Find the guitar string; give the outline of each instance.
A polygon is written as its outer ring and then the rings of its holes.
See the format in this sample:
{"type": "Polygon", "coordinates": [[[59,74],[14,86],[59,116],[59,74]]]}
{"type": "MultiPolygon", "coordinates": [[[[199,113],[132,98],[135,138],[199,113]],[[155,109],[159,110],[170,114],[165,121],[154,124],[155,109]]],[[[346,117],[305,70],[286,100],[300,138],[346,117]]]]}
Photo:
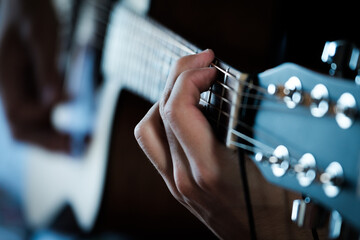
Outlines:
{"type": "MultiPolygon", "coordinates": [[[[273,153],[275,149],[255,139],[244,134],[233,128],[230,128],[221,123],[219,125],[225,130],[233,134],[243,140],[249,143],[254,145],[255,146],[251,146],[237,141],[230,140],[230,144],[234,146],[253,153],[254,155],[258,153],[262,153],[264,156],[268,158],[273,155],[273,153]]],[[[300,159],[299,154],[293,154],[293,152],[291,152],[291,156],[290,154],[288,158],[289,160],[289,167],[288,171],[292,170],[294,169],[294,165],[298,163],[298,159],[300,159]]],[[[206,118],[211,121],[214,121],[216,125],[217,124],[217,120],[211,117],[206,118]]]]}
{"type": "MultiPolygon", "coordinates": [[[[217,83],[227,90],[231,91],[232,92],[240,97],[247,97],[260,100],[275,101],[275,102],[284,103],[284,102],[280,100],[280,99],[268,94],[267,96],[271,96],[268,98],[262,95],[254,94],[245,92],[241,93],[240,93],[230,86],[223,83],[218,80],[214,81],[217,83]]],[[[177,55],[172,51],[166,51],[167,56],[171,58],[176,59],[180,58],[183,55],[177,55]]],[[[149,49],[153,49],[155,45],[150,45],[136,39],[134,39],[134,41],[140,43],[144,46],[148,47],[149,49]]],[[[139,56],[139,60],[144,62],[145,60],[148,64],[151,61],[147,58],[142,57],[144,56],[139,56]]],[[[159,58],[164,56],[159,55],[157,56],[152,56],[153,58],[157,57],[159,58]]],[[[156,46],[156,48],[161,47],[166,47],[162,45],[158,45],[160,46],[156,46]]],[[[243,85],[246,82],[240,81],[239,83],[243,85]]],[[[159,65],[163,65],[165,63],[160,61],[159,65]]],[[[216,69],[220,71],[218,66],[216,69]]],[[[152,62],[156,59],[151,59],[152,62]]],[[[223,68],[221,72],[225,71],[223,70],[223,68]]]]}
{"type": "MultiPolygon", "coordinates": [[[[231,101],[216,93],[211,89],[210,89],[202,93],[206,93],[208,92],[220,99],[220,101],[224,101],[225,102],[231,107],[247,109],[258,110],[267,110],[275,112],[275,111],[279,112],[290,113],[289,109],[285,108],[275,107],[265,107],[258,104],[250,104],[244,103],[246,104],[238,103],[232,103],[231,101]]],[[[302,116],[304,116],[304,114],[300,112],[292,112],[292,114],[298,114],[302,116]]],[[[250,96],[249,99],[253,98],[253,97],[250,96]]],[[[259,98],[254,98],[255,99],[261,99],[259,98]]],[[[247,94],[243,95],[246,96],[246,95],[247,94]]]]}
{"type": "MultiPolygon", "coordinates": [[[[240,85],[246,85],[251,89],[255,89],[262,92],[266,94],[266,96],[270,96],[270,98],[266,98],[265,96],[261,95],[257,95],[249,93],[240,93],[234,89],[230,86],[223,83],[217,80],[216,82],[224,88],[238,95],[243,95],[240,97],[245,97],[269,101],[275,101],[280,103],[285,104],[281,99],[270,94],[263,88],[253,84],[254,83],[249,83],[245,81],[241,81],[231,74],[213,63],[211,65],[221,72],[225,75],[234,79],[240,83],[240,85]]],[[[156,41],[153,40],[157,35],[163,35],[168,36],[164,32],[165,30],[161,31],[160,29],[156,28],[156,22],[155,25],[148,29],[157,31],[158,34],[154,34],[148,33],[148,36],[151,36],[153,42],[166,42],[167,41],[163,39],[168,39],[168,43],[171,38],[172,44],[171,46],[174,46],[190,54],[197,53],[189,47],[184,44],[181,44],[179,40],[173,39],[178,36],[170,32],[173,38],[166,37],[161,38],[156,41]]],[[[157,44],[168,50],[166,53],[171,52],[169,48],[169,44],[157,44]]],[[[138,18],[141,22],[151,26],[151,25],[138,16],[134,14],[134,16],[138,18]]],[[[176,55],[173,51],[170,57],[178,58],[182,56],[181,54],[176,55]]],[[[144,46],[144,41],[139,42],[144,46]]],[[[146,45],[150,48],[154,48],[154,46],[150,46],[146,45]]],[[[133,25],[138,25],[133,22],[132,22],[133,25]]],[[[135,38],[136,40],[141,38],[135,38]]],[[[150,39],[148,38],[142,38],[145,39],[150,39]]]]}
{"type": "MultiPolygon", "coordinates": [[[[195,51],[186,45],[190,45],[189,43],[185,44],[180,42],[184,40],[177,36],[177,35],[166,29],[167,30],[167,34],[164,33],[164,29],[159,29],[162,27],[158,23],[148,18],[148,21],[152,22],[154,26],[152,26],[152,30],[156,29],[158,33],[164,35],[164,39],[172,40],[172,43],[182,50],[190,54],[196,54],[196,49],[195,51]],[[166,35],[170,33],[173,36],[170,38],[166,35]]],[[[261,99],[261,95],[256,95],[247,93],[243,93],[242,97],[243,96],[247,96],[249,98],[264,100],[274,100],[274,95],[268,93],[266,89],[260,86],[240,80],[230,73],[213,63],[211,65],[224,74],[229,77],[237,81],[241,84],[247,85],[250,89],[254,89],[272,97],[270,99],[263,97],[261,99]]],[[[235,92],[233,93],[240,94],[236,90],[227,85],[226,85],[221,82],[217,82],[224,87],[228,87],[229,90],[235,92]]],[[[252,105],[246,105],[248,104],[242,106],[242,108],[246,107],[247,108],[260,109],[260,106],[252,105]]],[[[137,18],[141,20],[142,22],[147,24],[151,27],[151,24],[147,22],[136,14],[132,14],[137,18]]],[[[276,97],[277,102],[284,104],[284,101],[276,97]]],[[[279,109],[275,109],[265,108],[273,111],[276,110],[281,110],[279,109]]],[[[150,34],[150,36],[156,36],[156,34],[150,34]]],[[[134,20],[132,23],[134,28],[134,20]]],[[[261,109],[265,109],[263,106],[261,109]]],[[[234,120],[238,122],[235,118],[234,120]]],[[[109,9],[104,8],[107,10],[109,9]]],[[[286,109],[283,110],[286,111],[286,109]]]]}
{"type": "MultiPolygon", "coordinates": [[[[133,13],[130,13],[139,21],[137,22],[133,21],[129,22],[133,27],[138,28],[139,25],[138,22],[148,26],[143,28],[142,31],[138,31],[137,34],[143,33],[145,35],[142,39],[141,37],[135,38],[132,40],[144,39],[149,40],[149,38],[156,39],[158,43],[163,43],[161,44],[157,44],[168,50],[167,53],[172,52],[173,54],[174,49],[168,49],[171,47],[176,47],[181,50],[187,53],[186,55],[191,54],[195,54],[199,51],[191,49],[188,45],[190,45],[189,43],[185,44],[180,41],[186,42],[172,32],[166,29],[161,29],[162,27],[152,19],[148,19],[147,18],[148,22],[142,18],[133,13]]],[[[211,63],[211,66],[215,68],[221,72],[228,77],[240,83],[240,84],[256,90],[272,97],[274,95],[269,94],[266,88],[244,81],[239,80],[236,76],[218,66],[214,63],[211,63]]],[[[228,85],[230,91],[237,93],[239,93],[228,85]]],[[[180,57],[185,56],[185,55],[176,55],[176,59],[180,57]]],[[[138,41],[142,44],[145,44],[149,41],[143,42],[145,41],[138,41]]],[[[154,46],[149,46],[150,48],[154,48],[154,46]]],[[[196,46],[192,48],[197,49],[196,46]]]]}
{"type": "MultiPolygon", "coordinates": [[[[230,119],[235,122],[233,130],[236,130],[238,125],[239,126],[243,127],[247,130],[253,133],[255,133],[255,131],[258,136],[262,136],[262,138],[267,139],[267,142],[272,142],[270,143],[274,146],[276,146],[280,145],[276,139],[270,134],[259,128],[256,131],[255,129],[244,122],[241,121],[236,118],[233,115],[223,111],[213,104],[202,98],[200,98],[200,101],[203,102],[206,106],[211,107],[217,111],[218,111],[219,114],[225,115],[225,117],[229,118],[230,121],[230,119]]],[[[295,156],[300,156],[300,154],[296,153],[293,151],[292,150],[292,155],[295,156]]],[[[217,120],[215,120],[217,124],[223,124],[217,120]]],[[[272,149],[275,149],[273,148],[269,147],[272,149]]]]}
{"type": "MultiPolygon", "coordinates": [[[[245,107],[250,108],[258,108],[258,107],[254,105],[250,105],[248,104],[246,105],[245,104],[241,105],[245,108],[245,107]]],[[[138,55],[139,59],[142,59],[144,62],[144,58],[142,57],[140,56],[142,55],[138,55]]],[[[236,121],[239,125],[239,121],[238,121],[235,119],[232,120],[236,121]]],[[[239,107],[239,105],[232,105],[235,106],[239,107]]],[[[225,114],[227,114],[223,111],[220,111],[225,114]]],[[[250,127],[246,127],[249,129],[250,129],[250,127]]],[[[226,101],[229,101],[227,98],[226,101]]],[[[203,99],[203,101],[207,101],[205,100],[203,99]]],[[[146,57],[145,60],[147,59],[146,57]]],[[[135,55],[137,55],[136,53],[135,55]]],[[[159,60],[158,58],[157,60],[159,60]]],[[[151,62],[153,62],[152,60],[151,62]]],[[[156,63],[155,65],[157,65],[156,63]]],[[[130,75],[132,75],[131,73],[130,75]]],[[[215,94],[214,92],[213,94],[215,94]]],[[[273,108],[272,110],[274,110],[273,108]]]]}
{"type": "MultiPolygon", "coordinates": [[[[206,119],[213,121],[220,126],[225,130],[233,134],[243,140],[255,146],[251,146],[240,142],[231,140],[230,144],[234,146],[251,152],[254,154],[261,153],[265,156],[268,157],[272,156],[275,149],[274,148],[255,139],[245,134],[244,134],[233,128],[230,128],[221,123],[218,123],[217,120],[210,116],[206,119]]],[[[292,151],[289,157],[289,170],[293,170],[296,163],[298,163],[298,159],[300,159],[299,154],[294,154],[292,151]]],[[[278,146],[279,144],[275,145],[278,146]]]]}
{"type": "MultiPolygon", "coordinates": [[[[262,100],[273,100],[274,96],[268,93],[266,89],[262,87],[243,81],[241,81],[231,74],[213,63],[211,65],[224,74],[229,77],[237,81],[241,84],[247,85],[250,89],[254,89],[272,97],[271,99],[266,98],[259,95],[252,94],[248,93],[243,93],[242,96],[248,96],[246,97],[262,100]]],[[[175,39],[176,35],[172,33],[173,38],[169,38],[165,36],[169,43],[170,39],[171,39],[173,47],[177,47],[181,50],[186,52],[189,54],[195,54],[196,52],[184,44],[181,43],[175,39]]],[[[222,87],[227,89],[239,95],[238,91],[223,83],[219,81],[216,82],[222,86],[222,87]]],[[[262,109],[260,106],[254,105],[243,104],[241,107],[243,108],[262,109]]],[[[152,38],[160,36],[156,34],[149,34],[153,42],[167,42],[163,39],[158,39],[158,41],[154,41],[152,38]]],[[[243,134],[239,132],[235,129],[230,130],[239,137],[243,134]]],[[[156,26],[150,29],[155,30],[162,35],[165,33],[160,31],[162,30],[156,28],[156,26]]],[[[168,51],[170,44],[158,44],[163,46],[163,48],[167,48],[168,51]]],[[[236,122],[236,124],[240,124],[240,122],[232,116],[232,120],[236,122]]],[[[254,143],[255,139],[251,139],[248,135],[247,137],[250,139],[252,144],[255,145],[254,143]]],[[[246,128],[252,131],[254,131],[253,127],[247,126],[246,128]]],[[[179,55],[175,55],[175,59],[181,57],[180,53],[179,55]]],[[[220,97],[224,100],[230,101],[224,97],[220,97]]],[[[235,104],[231,104],[231,106],[240,107],[235,104]]],[[[205,101],[209,106],[210,103],[203,99],[201,100],[205,101]]],[[[227,112],[220,110],[223,115],[227,112]]],[[[144,22],[143,20],[134,14],[137,18],[144,22]]],[[[233,143],[238,145],[241,143],[233,142],[233,143]]],[[[273,111],[280,109],[269,109],[273,111]]],[[[265,148],[274,149],[268,146],[265,148]]],[[[214,92],[210,91],[212,94],[216,94],[214,92]]],[[[278,102],[284,103],[282,100],[278,102]]],[[[241,125],[245,126],[243,122],[241,125]]],[[[135,25],[133,20],[132,24],[135,25]]]]}
{"type": "MultiPolygon", "coordinates": [[[[254,148],[245,144],[240,143],[236,142],[232,142],[230,143],[239,148],[241,148],[247,151],[253,151],[251,152],[255,153],[254,148]]],[[[264,91],[259,91],[259,89],[256,89],[260,92],[263,92],[264,93],[264,91]]],[[[266,94],[267,94],[267,90],[265,93],[266,94]]],[[[212,67],[216,67],[215,65],[212,67]]],[[[219,69],[218,69],[218,70],[222,71],[219,69]]],[[[254,86],[253,88],[255,88],[254,86]]]]}
{"type": "MultiPolygon", "coordinates": [[[[272,97],[273,98],[268,98],[261,95],[245,92],[240,93],[231,87],[218,80],[215,80],[215,83],[219,84],[223,88],[230,91],[235,94],[239,97],[246,97],[250,99],[264,100],[268,101],[281,102],[281,105],[285,103],[278,98],[277,98],[271,95],[272,97]]],[[[161,55],[153,56],[152,55],[152,59],[144,58],[142,55],[135,53],[132,54],[138,56],[138,58],[137,62],[147,62],[143,65],[148,65],[153,64],[153,68],[156,66],[160,66],[164,65],[165,60],[161,59],[160,60],[161,55]],[[156,64],[154,61],[157,60],[156,64]]],[[[218,96],[224,101],[228,102],[231,106],[240,107],[236,104],[230,102],[232,101],[223,96],[218,96]]],[[[273,108],[266,107],[268,108],[260,107],[264,110],[266,109],[269,110],[287,112],[287,109],[273,108]]],[[[248,108],[257,109],[261,109],[258,106],[254,105],[248,107],[248,108]]],[[[208,91],[209,91],[213,94],[217,95],[210,87],[208,91]]],[[[171,56],[175,59],[179,58],[179,56],[175,54],[175,58],[174,56],[171,56]]],[[[247,105],[242,105],[243,107],[247,105]]]]}
{"type": "MultiPolygon", "coordinates": [[[[147,58],[144,58],[144,57],[138,54],[138,52],[135,52],[134,55],[137,55],[138,59],[137,62],[139,62],[139,60],[144,61],[142,62],[146,61],[146,64],[143,65],[148,65],[152,63],[155,66],[160,66],[164,65],[163,62],[165,60],[159,58],[164,56],[156,55],[151,57],[155,58],[152,60],[156,60],[159,62],[155,63],[153,62],[155,61],[151,61],[147,58]]],[[[288,110],[286,109],[273,108],[254,105],[255,104],[242,104],[241,106],[242,108],[255,109],[261,109],[265,110],[265,109],[273,111],[281,111],[288,112],[288,110]]],[[[220,98],[225,101],[229,101],[229,100],[223,97],[220,98]]],[[[240,105],[232,104],[232,106],[239,107],[240,107],[240,105]]],[[[209,91],[213,93],[211,94],[216,94],[212,91],[211,90],[209,91]]],[[[154,46],[152,46],[151,49],[154,49],[154,46]]],[[[128,47],[127,49],[130,51],[131,51],[128,47]]],[[[252,96],[248,95],[250,96],[248,97],[254,97],[252,96]]],[[[176,57],[175,55],[174,60],[176,57]]],[[[243,94],[246,95],[246,94],[247,93],[243,94]]],[[[235,120],[237,119],[232,119],[235,120]]]]}
{"type": "MultiPolygon", "coordinates": [[[[244,108],[248,108],[259,109],[262,108],[256,105],[243,104],[242,107],[244,108]]],[[[254,98],[261,99],[269,100],[270,99],[260,98],[259,97],[259,95],[250,95],[249,93],[248,97],[250,98],[254,98]]],[[[232,90],[230,86],[228,86],[228,89],[238,94],[238,92],[233,89],[232,90]]],[[[224,72],[224,70],[220,68],[217,67],[218,70],[224,72]]],[[[221,83],[222,85],[222,87],[227,86],[227,85],[222,84],[224,83],[219,82],[219,84],[221,83]]],[[[237,122],[238,125],[239,123],[240,122],[235,119],[232,119],[232,120],[237,122]]],[[[181,45],[185,47],[180,50],[182,50],[187,49],[185,45],[181,45]]],[[[180,55],[175,55],[175,59],[178,57],[182,56],[180,55]]],[[[221,97],[224,101],[224,99],[228,100],[227,98],[221,97]]],[[[280,110],[278,109],[271,109],[272,111],[276,110],[280,110]]],[[[256,85],[250,85],[251,88],[256,85]]],[[[166,48],[170,47],[165,45],[166,48]]],[[[150,38],[150,39],[154,41],[154,40],[150,38]]],[[[160,41],[156,41],[154,42],[158,42],[160,41]]],[[[161,44],[159,45],[163,45],[165,44],[161,44]]],[[[236,105],[234,106],[238,107],[240,106],[236,106],[236,105]]],[[[224,111],[221,112],[225,113],[224,111]]],[[[252,129],[253,131],[253,128],[249,128],[252,129]]],[[[153,36],[155,35],[150,35],[153,36]]],[[[242,83],[244,82],[239,82],[242,83]]],[[[246,94],[248,93],[243,93],[246,94]]],[[[271,96],[273,97],[272,94],[271,96]]],[[[225,73],[227,73],[226,71],[225,73]]],[[[236,80],[238,80],[237,78],[236,80]]],[[[214,94],[213,92],[212,94],[214,94]]],[[[233,105],[235,104],[231,104],[233,105]]],[[[267,91],[266,92],[267,94],[267,91]]]]}
{"type": "MultiPolygon", "coordinates": [[[[241,93],[229,85],[224,84],[224,83],[217,80],[217,83],[228,90],[240,96],[240,95],[245,94],[249,95],[242,95],[247,96],[261,100],[274,101],[278,102],[282,104],[285,104],[281,99],[273,95],[268,93],[267,89],[254,84],[251,82],[242,81],[237,78],[233,75],[226,71],[222,68],[211,62],[211,66],[215,68],[226,76],[230,77],[240,83],[240,86],[244,85],[250,88],[250,89],[254,89],[261,93],[265,93],[265,96],[261,95],[251,95],[248,93],[241,93]],[[268,96],[271,98],[264,97],[268,96]]],[[[175,59],[177,59],[183,56],[186,56],[186,54],[182,55],[183,54],[176,54],[173,49],[170,49],[170,46],[174,46],[183,51],[189,54],[197,53],[185,45],[182,45],[179,41],[173,40],[173,44],[171,45],[164,43],[167,41],[161,38],[157,42],[156,40],[154,45],[150,45],[143,41],[138,41],[141,45],[145,45],[150,49],[154,48],[155,43],[159,47],[166,49],[165,53],[168,54],[175,59]],[[163,44],[158,43],[162,42],[163,44]]],[[[154,39],[157,35],[153,34],[148,34],[154,39]]],[[[135,42],[137,39],[135,37],[135,42]]]]}
{"type": "MultiPolygon", "coordinates": [[[[273,111],[278,111],[282,109],[274,108],[266,108],[255,105],[251,105],[247,104],[238,105],[232,104],[233,107],[239,107],[253,109],[267,109],[273,111]]],[[[232,119],[231,120],[235,121],[237,125],[238,124],[241,125],[245,127],[249,130],[254,131],[254,130],[252,127],[246,126],[241,122],[237,120],[234,116],[231,116],[232,119]]],[[[256,132],[262,132],[264,136],[265,135],[270,135],[265,133],[267,132],[257,130],[259,131],[256,132]]],[[[208,103],[206,99],[202,99],[202,101],[207,102],[205,103],[211,105],[211,103],[208,103]]],[[[228,113],[222,110],[220,110],[222,114],[228,114],[228,113]]],[[[210,92],[216,96],[215,93],[210,90],[210,92]]],[[[221,96],[217,95],[218,98],[222,98],[221,96]]],[[[229,101],[228,99],[224,99],[224,101],[229,101]]],[[[140,57],[142,56],[139,56],[140,59],[145,59],[140,57]]],[[[276,146],[280,144],[274,144],[276,146]]],[[[273,141],[271,142],[275,142],[277,141],[273,141]]],[[[286,109],[283,110],[286,111],[286,109]]],[[[128,70],[130,70],[129,68],[128,70]]],[[[132,75],[131,73],[130,75],[132,75]]],[[[228,116],[230,116],[229,114],[228,116]]]]}
{"type": "MultiPolygon", "coordinates": [[[[232,134],[234,134],[238,137],[251,144],[255,146],[253,146],[249,145],[239,142],[231,140],[230,143],[234,145],[234,146],[237,145],[242,149],[250,151],[255,154],[259,152],[259,151],[263,153],[269,154],[273,154],[272,153],[274,149],[271,147],[261,143],[255,139],[251,137],[241,133],[235,129],[231,128],[228,127],[221,123],[218,123],[216,119],[210,116],[207,116],[207,119],[214,122],[216,125],[220,126],[226,131],[232,134]],[[258,151],[254,150],[258,148],[258,151]]],[[[221,130],[218,127],[217,130],[221,130]]]]}
{"type": "MultiPolygon", "coordinates": [[[[281,111],[285,112],[288,110],[286,109],[274,108],[266,107],[268,108],[261,107],[257,105],[244,104],[240,105],[232,103],[231,100],[230,100],[223,96],[221,96],[214,92],[215,91],[211,88],[210,87],[208,91],[227,103],[228,104],[235,107],[239,107],[255,109],[260,109],[260,108],[264,110],[281,111]]],[[[155,61],[154,57],[151,61],[147,58],[145,58],[139,54],[135,53],[131,54],[134,55],[138,56],[138,58],[135,62],[141,62],[139,61],[146,62],[146,63],[140,65],[147,65],[151,62],[154,66],[153,69],[156,65],[157,66],[163,65],[163,60],[155,59],[159,62],[155,63],[153,62],[155,61]]],[[[245,92],[241,94],[232,89],[232,92],[236,93],[239,97],[246,97],[251,99],[264,100],[268,100],[270,101],[274,99],[271,99],[265,98],[261,96],[254,94],[245,92]]],[[[216,81],[217,83],[223,87],[227,85],[221,84],[223,83],[217,80],[216,81]]],[[[225,88],[230,90],[230,87],[225,88]]],[[[132,70],[128,68],[127,70],[132,70]]]]}

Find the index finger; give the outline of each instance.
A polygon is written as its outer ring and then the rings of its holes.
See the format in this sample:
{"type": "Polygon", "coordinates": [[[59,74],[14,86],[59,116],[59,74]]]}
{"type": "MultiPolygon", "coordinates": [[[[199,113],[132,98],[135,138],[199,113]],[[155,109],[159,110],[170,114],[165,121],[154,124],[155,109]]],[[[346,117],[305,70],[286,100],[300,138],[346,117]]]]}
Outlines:
{"type": "MultiPolygon", "coordinates": [[[[190,55],[178,59],[175,65],[173,65],[166,83],[162,97],[161,101],[164,105],[166,103],[168,99],[176,81],[180,74],[188,70],[200,68],[207,67],[210,65],[213,60],[215,56],[213,51],[210,49],[208,49],[198,54],[190,55]]],[[[161,104],[160,107],[162,107],[161,104]]]]}

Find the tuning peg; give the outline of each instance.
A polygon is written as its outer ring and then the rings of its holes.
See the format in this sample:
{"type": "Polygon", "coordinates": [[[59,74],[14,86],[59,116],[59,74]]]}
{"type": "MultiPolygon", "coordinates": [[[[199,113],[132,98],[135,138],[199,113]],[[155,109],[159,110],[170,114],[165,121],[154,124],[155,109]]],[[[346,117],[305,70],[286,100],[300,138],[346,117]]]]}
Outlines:
{"type": "Polygon", "coordinates": [[[348,223],[343,221],[343,219],[338,211],[335,210],[331,212],[329,220],[328,234],[328,238],[331,239],[355,239],[359,240],[360,239],[360,235],[358,231],[349,224],[348,223]]]}
{"type": "Polygon", "coordinates": [[[343,40],[339,40],[335,41],[329,41],[325,43],[322,54],[321,59],[325,63],[330,65],[329,73],[331,76],[344,77],[342,78],[354,79],[360,85],[360,65],[359,61],[360,51],[355,45],[343,40]]]}
{"type": "Polygon", "coordinates": [[[266,163],[270,164],[272,172],[273,172],[274,176],[279,177],[281,177],[286,173],[290,166],[290,162],[289,158],[290,158],[288,150],[285,146],[281,145],[278,145],[270,156],[264,154],[260,152],[256,153],[254,157],[255,161],[259,162],[260,163],[266,163]]]}
{"type": "Polygon", "coordinates": [[[280,146],[277,146],[272,155],[272,156],[269,157],[269,160],[268,160],[271,165],[272,173],[273,171],[274,176],[279,177],[283,176],[289,168],[290,165],[289,156],[290,158],[288,149],[284,146],[282,145],[278,145],[280,146]]]}
{"type": "Polygon", "coordinates": [[[341,232],[342,222],[342,218],[339,212],[335,210],[333,212],[332,210],[329,220],[329,233],[328,235],[329,239],[336,239],[340,236],[341,232]]]}
{"type": "Polygon", "coordinates": [[[308,186],[315,180],[316,176],[316,162],[314,156],[310,153],[305,153],[298,161],[298,162],[294,167],[298,181],[301,186],[306,187],[308,186]]]}
{"type": "Polygon", "coordinates": [[[325,224],[326,220],[328,217],[328,212],[322,207],[312,202],[310,198],[308,197],[303,198],[305,199],[297,199],[293,201],[292,211],[291,216],[291,220],[296,223],[299,227],[314,229],[315,228],[321,227],[325,224]]]}
{"type": "Polygon", "coordinates": [[[349,64],[349,68],[356,73],[355,79],[355,83],[358,85],[360,85],[360,52],[359,48],[355,47],[353,47],[351,51],[351,54],[349,64]]]}
{"type": "Polygon", "coordinates": [[[336,162],[333,162],[329,164],[329,165],[325,170],[320,176],[320,182],[322,183],[323,189],[326,195],[330,198],[336,197],[340,192],[344,179],[344,176],[343,169],[340,163],[336,162]]]}

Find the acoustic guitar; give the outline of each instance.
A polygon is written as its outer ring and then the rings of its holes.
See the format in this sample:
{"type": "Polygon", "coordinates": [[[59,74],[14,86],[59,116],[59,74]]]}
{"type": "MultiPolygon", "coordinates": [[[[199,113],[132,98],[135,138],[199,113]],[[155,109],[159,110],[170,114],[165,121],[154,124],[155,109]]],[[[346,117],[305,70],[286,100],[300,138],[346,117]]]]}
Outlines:
{"type": "MultiPolygon", "coordinates": [[[[230,148],[237,148],[245,152],[254,162],[266,180],[276,185],[302,194],[304,198],[293,202],[292,220],[301,226],[307,225],[313,203],[320,205],[330,213],[330,236],[336,238],[340,233],[341,224],[345,221],[355,229],[360,230],[360,130],[359,115],[360,89],[353,81],[318,73],[293,63],[286,63],[257,74],[250,74],[239,71],[217,58],[211,65],[219,71],[215,82],[208,91],[202,93],[200,102],[205,108],[205,114],[212,126],[219,140],[230,148]]],[[[95,120],[88,124],[93,139],[85,148],[84,153],[71,156],[51,153],[35,146],[29,156],[29,172],[27,176],[26,215],[32,226],[37,227],[45,226],[52,221],[65,202],[69,203],[81,228],[88,231],[94,226],[101,202],[106,174],[108,150],[116,105],[121,91],[127,90],[153,103],[160,98],[171,64],[182,56],[197,53],[200,49],[153,20],[127,7],[125,3],[116,3],[109,14],[109,22],[103,18],[108,30],[101,35],[104,39],[101,69],[105,79],[90,96],[85,94],[84,99],[94,99],[89,109],[95,120]],[[46,195],[42,194],[42,189],[48,189],[46,195]]],[[[72,63],[83,67],[74,69],[92,69],[94,50],[89,48],[77,53],[72,63]]],[[[325,62],[333,56],[337,46],[335,42],[329,42],[323,58],[325,62]]],[[[355,48],[351,67],[359,69],[359,51],[355,48]]],[[[71,107],[63,105],[57,109],[57,114],[66,116],[67,112],[71,107]]],[[[57,127],[65,129],[64,125],[60,120],[57,127]]],[[[68,76],[78,76],[76,70],[68,76]]],[[[93,86],[86,86],[90,93],[93,86]]],[[[85,71],[81,75],[90,76],[85,71]]],[[[92,13],[89,9],[85,15],[92,13]]],[[[105,11],[111,9],[104,7],[105,11]]]]}

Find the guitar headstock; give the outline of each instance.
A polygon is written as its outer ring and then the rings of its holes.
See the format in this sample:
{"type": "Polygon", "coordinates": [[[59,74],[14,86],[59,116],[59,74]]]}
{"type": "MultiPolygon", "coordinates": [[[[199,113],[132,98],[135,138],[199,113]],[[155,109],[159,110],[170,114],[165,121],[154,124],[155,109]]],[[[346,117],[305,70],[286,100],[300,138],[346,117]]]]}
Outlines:
{"type": "Polygon", "coordinates": [[[252,126],[253,147],[255,150],[251,157],[268,181],[280,186],[300,193],[311,198],[328,209],[337,211],[352,225],[360,231],[360,123],[359,119],[360,103],[360,87],[351,81],[318,73],[290,63],[286,63],[258,75],[258,85],[267,91],[259,94],[256,113],[252,126]]]}

